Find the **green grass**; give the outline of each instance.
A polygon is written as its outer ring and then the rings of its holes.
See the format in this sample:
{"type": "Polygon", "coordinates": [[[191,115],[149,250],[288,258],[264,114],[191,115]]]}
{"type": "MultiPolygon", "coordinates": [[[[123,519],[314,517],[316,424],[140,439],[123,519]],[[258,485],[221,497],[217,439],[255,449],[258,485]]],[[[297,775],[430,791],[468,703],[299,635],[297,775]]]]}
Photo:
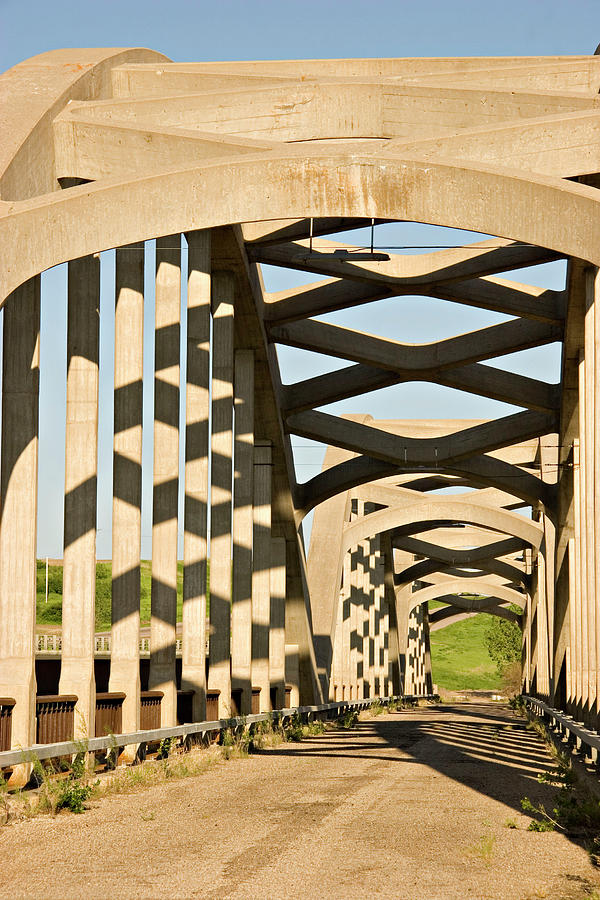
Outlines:
{"type": "MultiPolygon", "coordinates": [[[[60,626],[62,621],[62,565],[49,566],[48,581],[49,594],[47,604],[45,600],[45,560],[37,560],[37,625],[60,626]]],[[[111,563],[98,563],[96,567],[96,631],[110,630],[111,625],[111,586],[112,568],[111,563]]],[[[151,589],[151,561],[144,560],[141,564],[140,587],[140,607],[141,625],[150,624],[151,589]]],[[[183,563],[178,562],[177,612],[177,621],[181,621],[183,589],[183,563]]]]}
{"type": "Polygon", "coordinates": [[[495,664],[489,655],[485,640],[488,617],[481,615],[449,626],[431,634],[431,653],[433,681],[440,687],[450,690],[472,689],[477,690],[500,690],[500,679],[497,673],[495,664]]]}

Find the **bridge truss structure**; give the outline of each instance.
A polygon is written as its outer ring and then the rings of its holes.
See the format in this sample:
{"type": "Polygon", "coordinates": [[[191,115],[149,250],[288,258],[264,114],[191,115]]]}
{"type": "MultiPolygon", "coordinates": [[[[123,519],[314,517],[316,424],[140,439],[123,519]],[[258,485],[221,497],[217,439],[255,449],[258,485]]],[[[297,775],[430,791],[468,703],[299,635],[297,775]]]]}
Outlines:
{"type": "Polygon", "coordinates": [[[96,686],[94,671],[100,277],[105,253],[115,250],[112,595],[109,692],[123,693],[123,732],[136,732],[140,719],[140,560],[144,293],[154,280],[155,325],[152,606],[148,687],[162,692],[161,723],[175,723],[177,689],[191,692],[193,721],[203,720],[209,695],[222,715],[250,711],[253,694],[261,710],[293,702],[429,691],[428,630],[483,611],[523,623],[523,687],[595,727],[600,704],[600,618],[596,601],[600,570],[600,402],[598,384],[600,225],[600,58],[595,56],[506,58],[327,60],[181,64],[146,49],[56,50],[23,62],[0,77],[0,298],[3,305],[0,572],[0,695],[12,699],[12,746],[35,743],[36,556],[41,275],[61,263],[68,267],[67,401],[64,504],[64,573],[59,694],[77,697],[76,729],[93,729],[96,686]],[[416,346],[322,320],[328,315],[389,298],[416,295],[501,313],[505,322],[416,346]],[[519,411],[493,421],[403,420],[332,414],[329,405],[408,381],[429,382],[511,404],[519,411]],[[343,241],[345,233],[386,222],[417,222],[474,232],[475,242],[419,254],[385,253],[343,241]],[[514,373],[497,361],[509,353],[557,343],[562,347],[561,379],[556,385],[514,373]],[[276,347],[293,347],[344,361],[337,370],[284,385],[276,347]],[[291,435],[328,445],[323,471],[302,484],[295,476],[291,435]],[[512,281],[511,272],[558,260],[567,261],[564,290],[548,290],[512,281]],[[185,484],[182,635],[176,632],[178,485],[185,484]],[[263,265],[313,273],[313,282],[271,293],[263,283],[263,265]],[[315,509],[309,556],[306,561],[301,522],[315,509]],[[179,439],[185,443],[185,466],[179,467],[179,439]],[[210,556],[210,613],[205,623],[210,556]]]}

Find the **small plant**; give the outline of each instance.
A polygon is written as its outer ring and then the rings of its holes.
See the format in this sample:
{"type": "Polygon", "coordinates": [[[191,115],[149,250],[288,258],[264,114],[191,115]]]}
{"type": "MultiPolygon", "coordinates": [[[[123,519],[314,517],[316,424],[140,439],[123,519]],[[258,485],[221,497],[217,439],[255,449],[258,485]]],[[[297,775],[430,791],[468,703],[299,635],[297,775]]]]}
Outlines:
{"type": "Polygon", "coordinates": [[[315,736],[323,734],[326,730],[325,725],[322,720],[315,720],[304,727],[303,731],[305,736],[315,736]]]}
{"type": "Polygon", "coordinates": [[[346,730],[350,730],[356,726],[358,722],[358,713],[354,710],[348,710],[336,719],[335,723],[338,728],[346,730]]]}
{"type": "Polygon", "coordinates": [[[505,823],[505,827],[509,829],[517,829],[518,827],[517,823],[512,819],[508,819],[505,823]]]}
{"type": "Polygon", "coordinates": [[[157,758],[162,760],[168,758],[169,754],[176,743],[176,737],[168,737],[161,740],[157,754],[157,758]]]}
{"type": "Polygon", "coordinates": [[[378,699],[370,706],[369,711],[371,715],[375,717],[381,715],[384,711],[384,707],[380,700],[378,699]]]}
{"type": "Polygon", "coordinates": [[[482,835],[477,843],[471,847],[467,851],[471,856],[481,858],[486,865],[490,865],[492,858],[496,839],[494,835],[490,834],[482,835]]]}
{"type": "Polygon", "coordinates": [[[300,742],[304,736],[304,729],[301,717],[298,713],[295,713],[285,731],[285,735],[286,739],[295,742],[300,742]]]}
{"type": "Polygon", "coordinates": [[[509,698],[509,705],[514,711],[518,713],[523,714],[525,709],[525,700],[522,694],[516,694],[509,698]]]}

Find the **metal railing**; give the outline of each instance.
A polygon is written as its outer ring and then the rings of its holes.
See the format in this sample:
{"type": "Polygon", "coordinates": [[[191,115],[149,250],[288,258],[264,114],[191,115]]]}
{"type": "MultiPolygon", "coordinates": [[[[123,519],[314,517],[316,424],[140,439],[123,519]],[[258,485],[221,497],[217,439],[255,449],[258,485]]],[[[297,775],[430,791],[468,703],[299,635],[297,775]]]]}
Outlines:
{"type": "MultiPolygon", "coordinates": [[[[85,750],[89,752],[113,750],[117,748],[136,744],[140,746],[158,742],[170,738],[186,738],[196,735],[201,736],[208,733],[217,733],[223,730],[248,726],[261,722],[270,721],[279,722],[298,715],[304,722],[308,722],[315,716],[323,718],[334,718],[349,710],[361,711],[377,703],[387,705],[393,701],[402,701],[402,697],[384,698],[375,698],[351,701],[342,701],[312,706],[302,706],[251,715],[185,724],[169,727],[142,730],[130,733],[112,734],[90,738],[85,741],[85,750]]],[[[82,743],[75,741],[64,741],[51,744],[41,743],[27,747],[0,752],[0,769],[9,768],[34,759],[49,759],[78,754],[82,749],[82,743]]]]}
{"type": "Polygon", "coordinates": [[[596,731],[589,729],[582,723],[576,721],[570,716],[561,711],[556,710],[537,698],[525,695],[523,699],[526,706],[532,712],[547,726],[549,731],[559,737],[570,747],[578,752],[584,751],[587,757],[598,763],[600,756],[600,734],[596,731]]]}
{"type": "MultiPolygon", "coordinates": [[[[49,634],[44,633],[36,635],[36,652],[39,654],[60,655],[62,651],[62,635],[57,633],[49,634]]],[[[111,650],[111,634],[104,635],[96,635],[94,641],[94,649],[95,655],[105,655],[110,656],[111,650]]],[[[141,656],[148,656],[150,653],[150,637],[144,636],[139,639],[139,651],[141,656]]],[[[176,638],[176,655],[181,657],[182,649],[182,637],[176,638]]],[[[206,643],[206,652],[208,652],[208,640],[206,643]]]]}

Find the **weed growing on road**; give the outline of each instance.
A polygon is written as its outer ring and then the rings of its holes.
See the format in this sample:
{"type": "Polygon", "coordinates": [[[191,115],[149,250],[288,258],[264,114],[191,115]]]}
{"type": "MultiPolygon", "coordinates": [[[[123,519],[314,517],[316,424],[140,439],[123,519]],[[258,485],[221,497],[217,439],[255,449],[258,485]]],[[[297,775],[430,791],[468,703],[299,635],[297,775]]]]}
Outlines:
{"type": "Polygon", "coordinates": [[[358,713],[354,710],[348,710],[335,720],[335,726],[338,728],[348,730],[355,727],[358,721],[358,713]]]}
{"type": "Polygon", "coordinates": [[[112,794],[119,794],[133,792],[170,780],[202,775],[216,763],[223,759],[222,748],[215,746],[208,749],[196,748],[183,753],[169,756],[166,760],[147,760],[135,766],[121,767],[106,774],[95,786],[93,797],[98,798],[112,794]]]}
{"type": "Polygon", "coordinates": [[[380,700],[376,700],[369,708],[369,712],[373,717],[379,716],[384,713],[385,709],[383,705],[380,700]]]}
{"type": "Polygon", "coordinates": [[[521,802],[522,808],[534,817],[528,826],[528,830],[540,832],[560,830],[573,837],[583,838],[593,863],[600,865],[600,801],[580,782],[568,756],[557,748],[551,738],[543,722],[533,717],[527,727],[539,734],[546,744],[555,761],[555,766],[549,771],[538,775],[538,782],[556,786],[558,790],[554,798],[551,813],[548,812],[543,804],[534,805],[528,797],[524,797],[521,802]]]}
{"type": "Polygon", "coordinates": [[[300,742],[304,736],[304,727],[300,716],[297,712],[291,719],[290,724],[285,729],[285,739],[294,742],[300,742]]]}
{"type": "Polygon", "coordinates": [[[232,728],[224,729],[221,733],[221,744],[224,758],[228,760],[234,758],[244,758],[248,756],[251,742],[251,735],[249,730],[243,724],[233,729],[232,728]]]}
{"type": "Polygon", "coordinates": [[[496,839],[494,835],[490,834],[481,836],[476,844],[468,848],[467,852],[470,856],[482,859],[485,864],[489,866],[491,863],[496,839]]]}

